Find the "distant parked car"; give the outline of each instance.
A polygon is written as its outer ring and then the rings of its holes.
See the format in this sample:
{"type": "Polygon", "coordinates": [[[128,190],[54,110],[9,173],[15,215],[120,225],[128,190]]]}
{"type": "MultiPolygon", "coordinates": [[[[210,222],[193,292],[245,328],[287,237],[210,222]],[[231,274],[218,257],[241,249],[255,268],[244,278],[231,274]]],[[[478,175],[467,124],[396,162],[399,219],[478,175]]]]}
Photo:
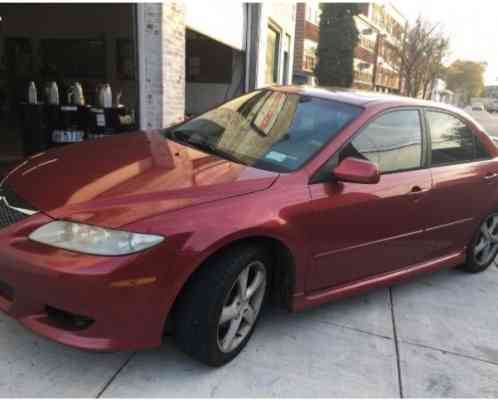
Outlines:
{"type": "Polygon", "coordinates": [[[489,103],[487,109],[487,111],[491,113],[495,113],[498,112],[498,100],[496,100],[494,101],[489,103]]]}
{"type": "Polygon", "coordinates": [[[51,150],[30,157],[10,172],[0,184],[0,309],[35,332],[62,343],[86,349],[107,350],[141,349],[160,345],[167,321],[180,349],[207,364],[218,367],[234,358],[248,343],[266,300],[297,311],[380,286],[387,286],[420,273],[456,266],[475,274],[491,266],[498,252],[498,150],[488,135],[465,113],[446,105],[380,94],[304,87],[276,87],[246,94],[206,113],[167,129],[116,136],[51,150]]]}
{"type": "Polygon", "coordinates": [[[485,108],[483,104],[481,103],[476,103],[472,105],[472,111],[485,111],[485,108]]]}

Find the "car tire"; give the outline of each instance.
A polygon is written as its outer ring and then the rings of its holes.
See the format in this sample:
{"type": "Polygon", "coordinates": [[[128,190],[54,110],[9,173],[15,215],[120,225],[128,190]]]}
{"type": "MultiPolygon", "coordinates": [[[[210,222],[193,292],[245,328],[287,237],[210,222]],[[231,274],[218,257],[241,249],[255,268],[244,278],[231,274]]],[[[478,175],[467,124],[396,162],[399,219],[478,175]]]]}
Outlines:
{"type": "Polygon", "coordinates": [[[271,258],[264,248],[257,245],[245,245],[234,247],[221,255],[211,259],[198,270],[189,281],[176,304],[174,314],[174,337],[179,348],[188,355],[212,367],[219,367],[229,362],[239,354],[251,337],[261,312],[261,308],[267,297],[270,281],[271,258]],[[243,297],[244,279],[246,291],[243,297]]]}
{"type": "Polygon", "coordinates": [[[492,265],[498,253],[498,211],[495,212],[487,216],[481,223],[477,229],[467,250],[466,263],[461,268],[465,271],[471,273],[477,273],[482,272],[492,265]]]}

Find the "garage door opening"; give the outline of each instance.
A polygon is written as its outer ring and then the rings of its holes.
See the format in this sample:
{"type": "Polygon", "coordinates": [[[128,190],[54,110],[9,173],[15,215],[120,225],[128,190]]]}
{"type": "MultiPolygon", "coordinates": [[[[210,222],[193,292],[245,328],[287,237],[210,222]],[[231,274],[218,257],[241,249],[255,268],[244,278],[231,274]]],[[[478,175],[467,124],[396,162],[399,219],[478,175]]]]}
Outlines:
{"type": "Polygon", "coordinates": [[[200,114],[218,105],[243,93],[245,82],[245,53],[190,29],[186,29],[186,115],[191,116],[200,114]]]}

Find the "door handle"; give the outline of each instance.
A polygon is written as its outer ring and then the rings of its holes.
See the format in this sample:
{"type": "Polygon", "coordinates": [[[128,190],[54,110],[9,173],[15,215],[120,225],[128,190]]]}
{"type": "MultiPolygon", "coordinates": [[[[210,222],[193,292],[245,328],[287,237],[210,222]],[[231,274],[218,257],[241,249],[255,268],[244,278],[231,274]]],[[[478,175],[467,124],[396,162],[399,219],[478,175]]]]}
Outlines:
{"type": "Polygon", "coordinates": [[[424,188],[420,186],[416,185],[411,188],[407,195],[411,198],[411,199],[414,203],[418,203],[425,196],[423,195],[431,189],[429,188],[424,188]]]}
{"type": "Polygon", "coordinates": [[[414,186],[413,186],[408,194],[411,195],[420,195],[429,191],[429,188],[423,188],[417,185],[416,185],[414,186]]]}
{"type": "Polygon", "coordinates": [[[494,178],[498,177],[498,173],[493,173],[489,172],[484,176],[484,180],[488,181],[491,180],[496,179],[494,178]]]}

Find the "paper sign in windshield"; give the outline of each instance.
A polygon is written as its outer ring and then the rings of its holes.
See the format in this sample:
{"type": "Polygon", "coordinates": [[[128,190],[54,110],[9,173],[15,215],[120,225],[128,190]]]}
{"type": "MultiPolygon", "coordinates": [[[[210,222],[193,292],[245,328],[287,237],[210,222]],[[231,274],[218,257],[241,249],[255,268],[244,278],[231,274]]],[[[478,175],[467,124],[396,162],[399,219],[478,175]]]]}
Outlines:
{"type": "Polygon", "coordinates": [[[274,126],[284,105],[286,101],[286,95],[278,92],[274,92],[271,96],[266,99],[258,114],[255,119],[254,123],[261,131],[267,135],[269,135],[271,130],[274,126]]]}
{"type": "Polygon", "coordinates": [[[275,151],[271,151],[264,157],[267,159],[273,160],[281,163],[281,162],[285,161],[286,158],[287,160],[287,155],[275,151]]]}

